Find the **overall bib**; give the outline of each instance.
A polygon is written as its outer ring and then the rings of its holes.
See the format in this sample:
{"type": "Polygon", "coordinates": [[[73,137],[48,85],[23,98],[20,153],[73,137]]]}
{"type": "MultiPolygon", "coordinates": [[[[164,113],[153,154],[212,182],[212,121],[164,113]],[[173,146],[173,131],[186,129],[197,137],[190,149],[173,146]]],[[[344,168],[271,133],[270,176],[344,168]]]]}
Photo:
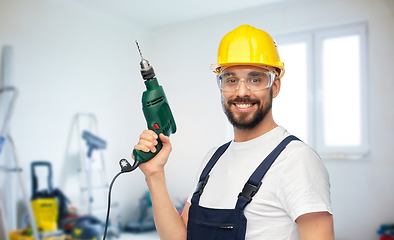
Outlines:
{"type": "Polygon", "coordinates": [[[238,200],[234,209],[212,209],[199,206],[199,201],[209,177],[209,173],[220,157],[226,150],[230,144],[230,142],[227,143],[218,148],[205,167],[201,174],[197,188],[191,200],[191,205],[189,209],[189,213],[187,229],[187,240],[244,240],[246,232],[247,220],[244,214],[245,207],[251,202],[253,197],[259,189],[262,183],[261,181],[268,170],[279,155],[292,140],[300,140],[292,135],[285,138],[262,162],[253,173],[245,185],[242,191],[238,196],[238,200]]]}

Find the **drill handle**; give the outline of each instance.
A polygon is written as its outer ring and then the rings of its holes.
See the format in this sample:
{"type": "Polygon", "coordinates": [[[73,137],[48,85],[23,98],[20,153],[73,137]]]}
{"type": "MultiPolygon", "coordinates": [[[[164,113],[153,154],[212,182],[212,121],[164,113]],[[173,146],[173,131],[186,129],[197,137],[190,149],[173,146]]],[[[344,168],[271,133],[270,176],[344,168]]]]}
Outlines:
{"type": "Polygon", "coordinates": [[[159,153],[163,146],[162,142],[159,136],[158,140],[157,138],[158,143],[156,146],[156,152],[154,153],[150,152],[152,151],[146,152],[145,152],[135,149],[133,151],[134,159],[137,160],[141,163],[147,162],[148,161],[154,157],[159,153]]]}

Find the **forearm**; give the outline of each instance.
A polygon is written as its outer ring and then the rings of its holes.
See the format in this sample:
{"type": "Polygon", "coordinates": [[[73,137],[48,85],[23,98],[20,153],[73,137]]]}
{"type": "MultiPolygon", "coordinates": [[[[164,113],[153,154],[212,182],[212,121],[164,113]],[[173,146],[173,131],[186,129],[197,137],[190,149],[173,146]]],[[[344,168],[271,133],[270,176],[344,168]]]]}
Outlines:
{"type": "Polygon", "coordinates": [[[186,227],[181,217],[178,213],[173,204],[169,196],[168,191],[166,185],[165,176],[164,172],[159,172],[152,176],[146,177],[146,181],[151,195],[154,217],[156,228],[159,234],[161,240],[186,240],[187,231],[186,227]]]}

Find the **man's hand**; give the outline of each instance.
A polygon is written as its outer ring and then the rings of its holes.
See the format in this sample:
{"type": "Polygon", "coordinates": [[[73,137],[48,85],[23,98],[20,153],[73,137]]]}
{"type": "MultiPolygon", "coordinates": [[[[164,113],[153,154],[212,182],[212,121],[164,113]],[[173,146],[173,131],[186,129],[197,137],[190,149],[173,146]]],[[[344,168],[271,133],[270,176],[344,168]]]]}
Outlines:
{"type": "Polygon", "coordinates": [[[144,130],[140,136],[139,143],[133,148],[145,152],[156,152],[157,139],[159,137],[163,144],[163,146],[159,153],[155,157],[139,166],[141,170],[145,175],[147,177],[154,175],[159,172],[164,172],[164,167],[168,160],[169,155],[172,149],[170,142],[169,137],[162,134],[159,136],[152,130],[144,130]]]}
{"type": "Polygon", "coordinates": [[[149,130],[145,130],[140,136],[139,143],[133,148],[145,152],[155,152],[158,136],[162,142],[163,146],[159,153],[149,161],[140,164],[139,167],[144,174],[151,196],[153,210],[156,229],[159,234],[161,240],[186,240],[187,230],[185,223],[187,223],[187,215],[181,218],[169,196],[165,180],[164,167],[168,160],[169,155],[172,149],[170,142],[168,137],[162,134],[159,136],[153,131],[149,130]]]}

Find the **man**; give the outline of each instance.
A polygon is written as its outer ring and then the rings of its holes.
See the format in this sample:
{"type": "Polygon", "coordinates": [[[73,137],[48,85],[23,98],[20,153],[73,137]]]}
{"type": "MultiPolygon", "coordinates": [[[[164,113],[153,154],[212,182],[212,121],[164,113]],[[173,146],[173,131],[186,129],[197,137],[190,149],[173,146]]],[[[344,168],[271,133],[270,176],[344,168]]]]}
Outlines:
{"type": "Polygon", "coordinates": [[[285,64],[280,61],[275,42],[270,35],[263,31],[248,25],[242,25],[224,36],[219,46],[218,62],[211,67],[216,74],[222,98],[223,109],[234,129],[234,140],[207,155],[200,170],[201,175],[196,190],[189,198],[180,217],[172,204],[166,188],[164,168],[171,150],[169,138],[163,135],[157,136],[153,131],[146,130],[141,134],[139,142],[134,149],[156,152],[155,146],[159,136],[163,144],[163,149],[153,159],[139,166],[145,176],[151,194],[156,227],[162,240],[169,239],[260,239],[277,240],[281,239],[324,240],[334,239],[333,220],[331,212],[328,174],[318,155],[304,143],[288,133],[284,128],[277,125],[272,117],[272,99],[279,94],[285,64]]]}

